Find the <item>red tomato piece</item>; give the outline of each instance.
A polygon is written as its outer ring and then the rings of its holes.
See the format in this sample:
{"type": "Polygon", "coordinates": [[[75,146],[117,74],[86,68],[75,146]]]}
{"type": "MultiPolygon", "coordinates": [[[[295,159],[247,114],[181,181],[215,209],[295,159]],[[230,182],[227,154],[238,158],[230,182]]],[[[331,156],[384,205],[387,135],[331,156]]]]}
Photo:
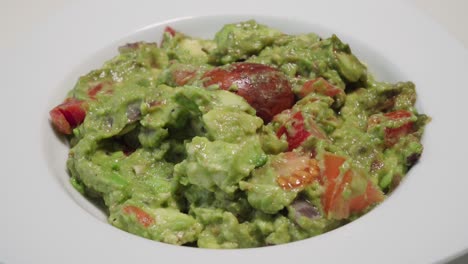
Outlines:
{"type": "Polygon", "coordinates": [[[219,67],[209,71],[203,75],[204,83],[204,87],[217,84],[221,89],[228,90],[233,87],[237,87],[235,93],[244,98],[252,107],[256,109],[257,115],[263,119],[265,123],[270,122],[275,115],[286,109],[291,108],[294,103],[294,95],[292,91],[290,83],[284,74],[275,68],[266,65],[254,63],[235,63],[226,67],[219,67]]]}
{"type": "Polygon", "coordinates": [[[304,84],[299,92],[299,97],[302,98],[313,92],[322,94],[328,96],[332,97],[344,92],[342,90],[336,87],[323,78],[321,77],[320,77],[312,80],[310,80],[305,83],[304,84]]]}
{"type": "Polygon", "coordinates": [[[288,150],[290,151],[300,146],[300,144],[308,138],[311,134],[305,129],[303,116],[301,112],[298,112],[293,115],[294,116],[290,119],[292,123],[292,131],[287,131],[287,130],[285,126],[279,127],[281,128],[277,131],[277,135],[279,139],[283,134],[286,134],[288,145],[288,150]]]}
{"type": "Polygon", "coordinates": [[[49,113],[52,123],[54,126],[60,133],[65,134],[70,134],[72,133],[72,129],[70,125],[61,111],[56,107],[49,112],[49,113]]]}
{"type": "Polygon", "coordinates": [[[341,179],[337,176],[341,175],[340,168],[346,160],[345,158],[334,154],[326,153],[324,156],[324,168],[322,176],[322,181],[325,186],[325,192],[322,198],[323,209],[327,215],[331,215],[334,219],[345,219],[352,213],[359,213],[376,203],[381,202],[384,198],[383,193],[368,179],[364,193],[360,194],[351,194],[351,198],[346,199],[342,196],[347,186],[351,184],[353,180],[362,180],[361,175],[357,174],[351,170],[346,171],[341,179]]]}
{"type": "Polygon", "coordinates": [[[286,134],[288,145],[288,150],[290,151],[300,146],[309,136],[313,136],[321,139],[325,139],[327,138],[313,120],[309,120],[309,129],[307,130],[305,126],[303,116],[301,112],[297,112],[285,123],[290,124],[291,129],[286,129],[286,124],[280,127],[276,134],[279,139],[283,134],[286,134]]]}
{"type": "Polygon", "coordinates": [[[162,40],[161,41],[160,46],[163,46],[164,44],[165,37],[165,33],[168,33],[169,34],[171,38],[175,36],[177,33],[177,31],[171,27],[170,26],[166,26],[163,32],[162,40]]]}
{"type": "Polygon", "coordinates": [[[413,122],[409,122],[397,128],[385,128],[385,146],[390,147],[394,145],[398,142],[400,138],[411,133],[413,130],[413,122]]]}
{"type": "Polygon", "coordinates": [[[324,211],[327,213],[330,211],[331,206],[335,192],[336,180],[335,180],[340,174],[340,169],[341,165],[345,162],[345,158],[327,152],[324,156],[324,168],[322,176],[322,182],[325,186],[325,192],[322,198],[322,203],[324,211]]]}
{"type": "Polygon", "coordinates": [[[172,36],[176,36],[174,35],[178,32],[171,27],[170,26],[166,26],[164,30],[165,33],[168,33],[172,36]]]}
{"type": "Polygon", "coordinates": [[[72,129],[80,125],[84,120],[86,115],[86,111],[84,101],[73,98],[68,98],[61,104],[52,109],[49,113],[53,124],[60,133],[67,134],[72,134],[72,129]]]}
{"type": "MultiPolygon", "coordinates": [[[[387,127],[386,129],[385,127],[385,144],[388,148],[394,145],[398,142],[400,138],[413,132],[414,124],[415,123],[410,121],[410,122],[405,123],[399,127],[391,128],[387,127]]],[[[391,112],[384,114],[384,116],[390,119],[395,120],[407,118],[411,117],[411,113],[407,111],[403,110],[399,110],[397,111],[391,112]]]]}
{"type": "Polygon", "coordinates": [[[334,184],[334,188],[329,196],[330,197],[328,211],[324,210],[326,212],[330,214],[333,218],[338,219],[343,219],[348,217],[350,213],[349,205],[349,201],[342,196],[345,189],[347,185],[351,183],[353,175],[352,171],[346,171],[341,180],[335,180],[334,184]]]}
{"type": "Polygon", "coordinates": [[[370,205],[380,202],[384,199],[384,195],[383,194],[375,185],[370,182],[369,181],[366,188],[366,192],[363,194],[350,199],[349,204],[350,213],[351,212],[360,212],[364,210],[370,205]]]}
{"type": "Polygon", "coordinates": [[[141,224],[145,227],[149,227],[150,225],[154,224],[155,221],[153,217],[151,217],[148,213],[141,209],[135,206],[125,206],[123,209],[123,211],[127,214],[134,214],[136,217],[139,223],[141,224]]]}

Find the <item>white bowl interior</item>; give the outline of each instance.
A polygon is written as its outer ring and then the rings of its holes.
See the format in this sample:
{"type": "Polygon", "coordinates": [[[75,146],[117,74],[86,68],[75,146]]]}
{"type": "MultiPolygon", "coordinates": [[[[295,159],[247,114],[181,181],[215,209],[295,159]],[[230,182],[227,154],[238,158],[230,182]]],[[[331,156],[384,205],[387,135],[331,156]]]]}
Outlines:
{"type": "MultiPolygon", "coordinates": [[[[79,76],[83,75],[92,70],[100,67],[104,62],[117,54],[117,48],[127,43],[139,41],[155,42],[159,43],[165,26],[169,25],[177,30],[194,37],[213,38],[214,34],[225,24],[251,19],[255,19],[258,22],[280,30],[289,34],[294,34],[314,32],[323,37],[329,37],[335,32],[343,42],[350,44],[352,50],[360,60],[367,64],[370,71],[378,80],[393,82],[409,80],[407,76],[398,70],[388,59],[357,39],[338,32],[329,30],[321,25],[311,24],[307,22],[276,17],[232,15],[233,16],[217,16],[186,18],[178,19],[152,25],[144,28],[108,45],[83,59],[82,63],[76,66],[56,89],[56,94],[51,97],[49,105],[53,106],[59,104],[65,96],[66,92],[72,89],[79,76]]],[[[107,217],[101,210],[75,190],[69,182],[69,176],[66,169],[66,161],[69,148],[65,141],[54,133],[51,126],[44,126],[44,144],[48,165],[56,180],[61,184],[68,195],[87,212],[102,221],[107,222],[107,217]]],[[[392,199],[387,199],[384,204],[388,203],[392,199]]],[[[379,208],[381,213],[383,208],[379,208]]]]}

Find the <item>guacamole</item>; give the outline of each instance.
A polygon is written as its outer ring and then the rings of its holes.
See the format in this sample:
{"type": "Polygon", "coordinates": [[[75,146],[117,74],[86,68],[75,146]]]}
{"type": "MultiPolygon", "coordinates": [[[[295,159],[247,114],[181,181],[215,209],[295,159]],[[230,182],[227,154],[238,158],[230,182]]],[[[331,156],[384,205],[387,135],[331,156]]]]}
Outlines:
{"type": "Polygon", "coordinates": [[[415,85],[410,82],[386,83],[375,80],[366,67],[336,35],[324,39],[315,34],[289,35],[251,20],[223,26],[212,40],[190,37],[167,26],[160,43],[136,42],[120,47],[118,55],[80,78],[65,100],[50,111],[51,121],[57,131],[69,138],[70,148],[67,164],[71,184],[81,193],[93,201],[107,213],[109,224],[131,233],[160,242],[206,248],[246,248],[281,244],[313,237],[355,220],[383,201],[398,185],[408,171],[418,160],[423,150],[420,140],[429,118],[414,107],[416,98],[415,85]]]}

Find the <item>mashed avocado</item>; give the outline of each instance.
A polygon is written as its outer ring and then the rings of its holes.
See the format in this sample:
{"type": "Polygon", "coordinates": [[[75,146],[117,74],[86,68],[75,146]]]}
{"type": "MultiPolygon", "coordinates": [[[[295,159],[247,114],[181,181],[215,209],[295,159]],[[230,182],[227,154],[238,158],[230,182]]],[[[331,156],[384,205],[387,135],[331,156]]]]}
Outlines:
{"type": "Polygon", "coordinates": [[[119,55],[106,62],[102,67],[81,77],[64,102],[50,111],[51,120],[56,129],[68,137],[71,147],[67,164],[73,186],[84,195],[95,201],[107,212],[109,224],[137,235],[166,243],[212,248],[243,248],[282,244],[315,236],[336,228],[356,219],[383,201],[418,160],[423,150],[420,140],[428,117],[419,113],[414,106],[416,98],[415,86],[412,82],[386,83],[375,80],[365,66],[336,35],[323,39],[315,34],[289,35],[252,21],[226,25],[211,40],[194,38],[166,27],[161,44],[140,42],[128,44],[119,48],[119,55]]]}

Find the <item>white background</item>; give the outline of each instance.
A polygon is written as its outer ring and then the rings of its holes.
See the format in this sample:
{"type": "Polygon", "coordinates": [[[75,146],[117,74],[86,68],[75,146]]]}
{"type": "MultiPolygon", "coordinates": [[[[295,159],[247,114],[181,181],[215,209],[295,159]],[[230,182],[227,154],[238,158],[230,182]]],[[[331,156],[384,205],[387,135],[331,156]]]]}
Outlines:
{"type": "MultiPolygon", "coordinates": [[[[34,25],[43,21],[68,4],[74,1],[70,0],[2,0],[0,3],[0,26],[1,40],[12,40],[25,33],[34,25]]],[[[466,14],[468,10],[468,0],[407,0],[422,10],[440,24],[457,39],[462,42],[465,47],[468,48],[468,31],[466,28],[468,25],[468,17],[466,14]]]]}

